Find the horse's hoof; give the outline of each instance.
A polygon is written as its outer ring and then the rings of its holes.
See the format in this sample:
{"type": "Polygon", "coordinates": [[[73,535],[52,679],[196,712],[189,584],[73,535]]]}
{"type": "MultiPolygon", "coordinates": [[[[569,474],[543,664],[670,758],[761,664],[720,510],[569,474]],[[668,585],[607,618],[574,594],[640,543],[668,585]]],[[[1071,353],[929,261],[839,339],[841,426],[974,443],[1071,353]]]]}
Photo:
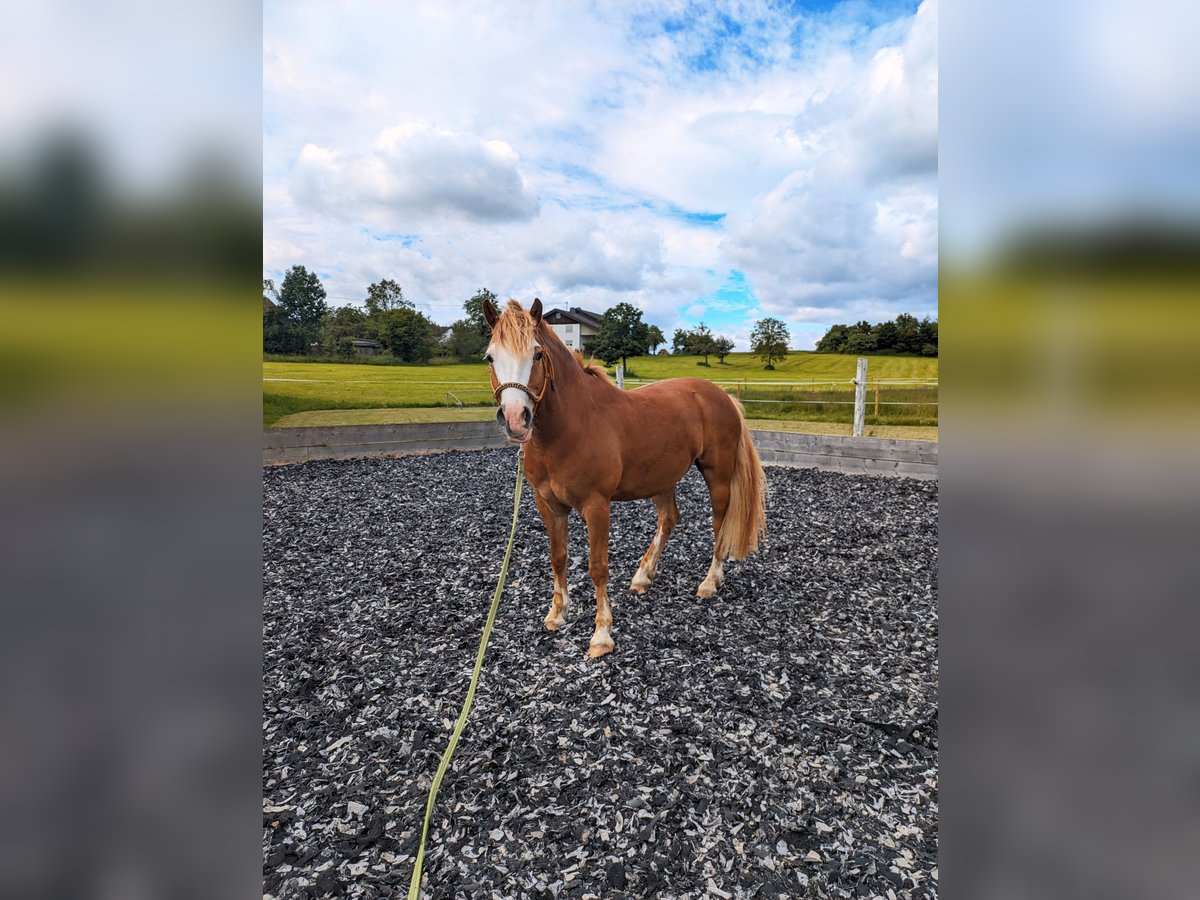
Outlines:
{"type": "Polygon", "coordinates": [[[557,631],[566,624],[566,618],[560,615],[556,618],[552,616],[547,616],[544,621],[545,628],[550,631],[557,631]]]}
{"type": "Polygon", "coordinates": [[[651,585],[651,581],[647,578],[638,578],[636,575],[631,582],[629,588],[634,593],[640,595],[644,595],[651,585]]]}
{"type": "Polygon", "coordinates": [[[716,596],[717,592],[717,587],[711,585],[706,582],[700,585],[697,591],[697,597],[703,599],[710,599],[716,596]]]}
{"type": "Polygon", "coordinates": [[[587,653],[588,657],[595,659],[610,653],[614,648],[614,643],[610,640],[607,644],[593,644],[589,646],[587,653]]]}

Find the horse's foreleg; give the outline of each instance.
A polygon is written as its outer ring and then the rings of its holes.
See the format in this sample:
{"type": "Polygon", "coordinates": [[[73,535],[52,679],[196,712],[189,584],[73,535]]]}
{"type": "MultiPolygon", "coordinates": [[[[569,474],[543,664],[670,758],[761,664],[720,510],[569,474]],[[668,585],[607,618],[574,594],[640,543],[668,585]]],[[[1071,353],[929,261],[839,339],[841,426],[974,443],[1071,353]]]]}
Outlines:
{"type": "Polygon", "coordinates": [[[652,498],[658,513],[658,525],[655,536],[649,548],[640,561],[639,567],[630,584],[630,590],[642,595],[649,587],[655,575],[662,552],[679,518],[674,487],[652,498]]]}
{"type": "Polygon", "coordinates": [[[535,494],[535,499],[548,533],[554,586],[550,609],[544,620],[545,627],[549,630],[557,630],[565,624],[569,603],[569,596],[567,572],[568,540],[568,522],[569,508],[561,507],[550,500],[545,499],[539,494],[535,494]]]}
{"type": "Polygon", "coordinates": [[[590,642],[588,654],[592,659],[606,654],[613,650],[614,644],[611,634],[612,617],[607,593],[608,571],[608,549],[610,522],[610,508],[608,498],[599,498],[584,505],[581,510],[587,526],[589,545],[589,573],[595,586],[597,611],[595,621],[595,630],[590,642]]]}

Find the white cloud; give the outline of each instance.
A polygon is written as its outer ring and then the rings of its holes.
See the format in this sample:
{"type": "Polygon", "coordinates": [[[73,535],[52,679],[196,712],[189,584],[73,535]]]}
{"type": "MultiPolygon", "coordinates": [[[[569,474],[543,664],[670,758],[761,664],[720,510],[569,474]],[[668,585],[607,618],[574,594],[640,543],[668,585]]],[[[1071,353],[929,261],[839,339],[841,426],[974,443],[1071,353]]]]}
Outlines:
{"type": "Polygon", "coordinates": [[[753,199],[747,209],[731,216],[725,251],[754,281],[764,308],[786,318],[803,307],[839,309],[856,319],[874,310],[872,318],[889,317],[900,311],[933,312],[936,301],[937,235],[937,119],[936,0],[925,0],[902,43],[877,48],[861,68],[846,71],[844,56],[835,54],[841,78],[814,106],[798,115],[792,125],[803,159],[768,192],[753,199]]]}
{"type": "Polygon", "coordinates": [[[717,6],[679,30],[666,30],[663,21],[684,15],[672,2],[580,6],[545,2],[509,7],[416,3],[397,9],[301,3],[269,8],[266,16],[264,254],[269,270],[300,262],[323,273],[331,296],[357,297],[378,277],[397,277],[408,296],[448,322],[479,285],[525,299],[602,309],[622,300],[634,303],[666,331],[688,323],[687,309],[729,312],[713,298],[737,268],[756,292],[729,331],[747,335],[754,315],[773,314],[795,323],[842,320],[861,311],[933,313],[936,302],[937,214],[937,0],[926,0],[916,15],[870,27],[850,5],[827,15],[803,14],[772,4],[717,6]],[[693,213],[725,213],[721,222],[696,220],[693,213]],[[720,12],[742,22],[731,37],[720,12]]]}
{"type": "Polygon", "coordinates": [[[448,214],[484,221],[525,220],[538,214],[538,199],[519,167],[518,156],[508,144],[414,124],[386,127],[366,153],[343,152],[305,144],[292,171],[292,191],[297,200],[313,209],[348,221],[369,221],[396,227],[408,227],[414,222],[448,214]]]}

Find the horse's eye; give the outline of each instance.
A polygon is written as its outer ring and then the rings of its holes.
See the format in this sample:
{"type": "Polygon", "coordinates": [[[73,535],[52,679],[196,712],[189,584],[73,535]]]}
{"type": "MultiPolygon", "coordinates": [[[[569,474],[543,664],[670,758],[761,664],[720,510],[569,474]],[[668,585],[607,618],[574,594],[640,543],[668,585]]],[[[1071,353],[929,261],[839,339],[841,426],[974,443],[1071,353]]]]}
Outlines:
{"type": "Polygon", "coordinates": [[[489,365],[493,363],[493,358],[491,354],[485,354],[484,359],[489,365]]]}
{"type": "Polygon", "coordinates": [[[534,357],[535,360],[541,360],[543,356],[543,352],[540,348],[535,350],[534,357]]]}

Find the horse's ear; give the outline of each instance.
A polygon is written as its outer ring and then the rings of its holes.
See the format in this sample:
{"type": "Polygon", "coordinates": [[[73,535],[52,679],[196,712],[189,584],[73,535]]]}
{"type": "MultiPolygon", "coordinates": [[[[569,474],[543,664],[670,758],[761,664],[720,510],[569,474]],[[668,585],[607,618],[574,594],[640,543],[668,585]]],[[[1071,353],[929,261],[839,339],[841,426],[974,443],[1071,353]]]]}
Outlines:
{"type": "Polygon", "coordinates": [[[499,317],[499,315],[489,298],[485,297],[483,300],[482,309],[485,320],[489,328],[494,327],[499,317]]]}
{"type": "Polygon", "coordinates": [[[543,310],[541,300],[536,297],[530,308],[530,313],[535,323],[540,322],[543,310]]]}

